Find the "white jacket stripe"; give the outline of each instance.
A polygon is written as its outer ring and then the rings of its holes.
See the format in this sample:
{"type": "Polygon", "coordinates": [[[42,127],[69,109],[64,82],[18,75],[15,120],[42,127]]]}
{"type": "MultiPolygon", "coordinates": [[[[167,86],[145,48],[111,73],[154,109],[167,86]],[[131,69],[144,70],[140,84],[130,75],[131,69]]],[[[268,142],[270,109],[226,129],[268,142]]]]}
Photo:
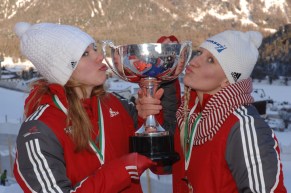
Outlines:
{"type": "Polygon", "coordinates": [[[265,193],[266,191],[261,159],[258,145],[257,136],[254,124],[254,120],[252,116],[247,116],[247,111],[245,107],[241,107],[235,115],[237,116],[240,122],[240,130],[242,138],[242,142],[244,154],[245,161],[248,173],[248,176],[250,188],[252,192],[260,192],[265,193]],[[259,172],[259,175],[257,175],[257,172],[259,172]]]}
{"type": "Polygon", "coordinates": [[[47,190],[41,176],[42,172],[39,172],[38,170],[38,166],[33,155],[33,152],[31,150],[31,146],[32,144],[28,142],[25,143],[28,154],[29,159],[32,165],[33,165],[33,169],[38,181],[39,181],[40,184],[44,193],[47,193],[47,190]]]}
{"type": "Polygon", "coordinates": [[[53,175],[52,170],[51,170],[45,157],[42,153],[41,150],[39,143],[39,140],[37,139],[35,139],[37,152],[37,155],[39,155],[44,164],[45,168],[45,171],[47,171],[49,175],[49,177],[52,181],[53,188],[54,187],[57,191],[58,192],[62,192],[61,188],[57,185],[55,178],[53,175]]]}
{"type": "MultiPolygon", "coordinates": [[[[253,183],[252,179],[250,163],[249,164],[248,156],[247,147],[245,138],[245,133],[244,129],[240,129],[240,131],[242,138],[242,143],[244,155],[244,159],[245,159],[246,166],[248,173],[249,185],[252,192],[254,192],[253,183]]],[[[240,124],[241,125],[245,124],[243,122],[242,116],[241,118],[236,112],[235,112],[234,114],[239,118],[240,124]]]]}
{"type": "Polygon", "coordinates": [[[43,105],[37,108],[37,110],[26,119],[25,122],[33,120],[36,120],[40,117],[47,107],[49,107],[49,105],[47,104],[45,105],[43,105]]]}
{"type": "Polygon", "coordinates": [[[52,174],[51,170],[48,165],[46,160],[40,149],[38,139],[35,139],[25,143],[29,158],[30,161],[33,166],[33,169],[38,180],[42,188],[43,192],[47,192],[54,193],[57,192],[51,188],[54,187],[57,191],[58,192],[62,192],[60,188],[57,185],[54,177],[52,174]],[[50,177],[50,178],[47,175],[46,171],[47,171],[50,177]],[[53,185],[51,184],[50,179],[53,180],[52,181],[53,185]]]}

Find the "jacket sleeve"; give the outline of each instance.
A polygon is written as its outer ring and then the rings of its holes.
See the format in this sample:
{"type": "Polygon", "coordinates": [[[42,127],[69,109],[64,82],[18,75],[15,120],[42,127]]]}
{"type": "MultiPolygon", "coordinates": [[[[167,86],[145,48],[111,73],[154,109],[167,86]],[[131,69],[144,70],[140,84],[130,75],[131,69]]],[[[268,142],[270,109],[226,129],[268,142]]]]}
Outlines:
{"type": "Polygon", "coordinates": [[[14,167],[14,174],[17,181],[25,193],[30,192],[35,192],[39,193],[46,192],[55,192],[57,193],[62,192],[67,193],[71,192],[82,193],[86,193],[90,192],[95,193],[104,193],[117,192],[130,185],[130,178],[124,166],[115,162],[105,164],[96,171],[73,187],[70,181],[66,175],[66,166],[64,158],[64,154],[62,146],[55,135],[50,128],[47,127],[43,122],[36,120],[32,121],[24,122],[20,130],[17,140],[17,152],[14,167]],[[116,175],[117,172],[120,175],[116,175]]]}
{"type": "Polygon", "coordinates": [[[232,128],[227,140],[225,157],[230,170],[236,182],[239,192],[286,192],[283,182],[282,163],[281,165],[278,143],[273,132],[259,115],[250,113],[252,110],[242,107],[237,110],[235,114],[239,121],[232,128]]]}

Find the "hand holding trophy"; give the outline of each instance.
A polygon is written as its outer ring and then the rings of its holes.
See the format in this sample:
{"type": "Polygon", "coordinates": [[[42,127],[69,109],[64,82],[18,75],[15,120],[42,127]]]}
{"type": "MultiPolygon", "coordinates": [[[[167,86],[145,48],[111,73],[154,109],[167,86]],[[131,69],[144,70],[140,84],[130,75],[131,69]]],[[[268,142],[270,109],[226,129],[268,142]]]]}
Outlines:
{"type": "MultiPolygon", "coordinates": [[[[192,41],[186,41],[180,44],[172,43],[167,44],[153,43],[136,44],[115,46],[113,42],[109,40],[105,40],[103,43],[103,53],[107,64],[116,75],[122,79],[129,82],[138,83],[145,96],[152,97],[161,83],[167,82],[177,78],[191,58],[192,48],[192,41]],[[109,47],[112,61],[110,63],[106,57],[106,48],[109,47]]],[[[137,130],[134,136],[130,137],[130,152],[137,152],[151,158],[152,160],[165,165],[170,165],[179,160],[179,155],[174,150],[174,137],[157,122],[154,115],[149,115],[142,127],[137,130]]]]}

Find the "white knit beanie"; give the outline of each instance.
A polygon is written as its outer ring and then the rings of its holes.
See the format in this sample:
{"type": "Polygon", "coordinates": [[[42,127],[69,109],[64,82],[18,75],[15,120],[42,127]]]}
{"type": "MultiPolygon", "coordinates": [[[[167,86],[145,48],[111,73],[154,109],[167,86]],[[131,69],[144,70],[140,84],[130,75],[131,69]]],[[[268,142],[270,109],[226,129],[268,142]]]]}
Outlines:
{"type": "Polygon", "coordinates": [[[258,32],[254,31],[242,32],[238,31],[234,31],[228,30],[213,36],[209,38],[200,45],[200,47],[204,48],[211,52],[218,61],[222,68],[230,83],[234,83],[239,81],[245,79],[249,78],[257,61],[259,53],[258,49],[261,44],[262,40],[262,34],[258,32]]]}
{"type": "Polygon", "coordinates": [[[86,49],[90,44],[95,42],[92,37],[78,28],[73,26],[48,23],[41,23],[32,25],[24,22],[20,22],[15,25],[14,30],[17,35],[20,39],[20,49],[22,54],[28,58],[44,78],[45,78],[50,82],[65,85],[69,79],[86,49]]]}

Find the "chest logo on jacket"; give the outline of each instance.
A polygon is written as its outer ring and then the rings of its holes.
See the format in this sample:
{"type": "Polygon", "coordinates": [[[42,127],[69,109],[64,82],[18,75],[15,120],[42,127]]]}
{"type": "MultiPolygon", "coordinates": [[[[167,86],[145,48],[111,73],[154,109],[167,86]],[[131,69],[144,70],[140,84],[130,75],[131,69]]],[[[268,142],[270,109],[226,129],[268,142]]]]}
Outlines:
{"type": "Polygon", "coordinates": [[[109,110],[110,116],[111,117],[117,116],[119,113],[118,111],[113,111],[111,107],[109,110]]]}

